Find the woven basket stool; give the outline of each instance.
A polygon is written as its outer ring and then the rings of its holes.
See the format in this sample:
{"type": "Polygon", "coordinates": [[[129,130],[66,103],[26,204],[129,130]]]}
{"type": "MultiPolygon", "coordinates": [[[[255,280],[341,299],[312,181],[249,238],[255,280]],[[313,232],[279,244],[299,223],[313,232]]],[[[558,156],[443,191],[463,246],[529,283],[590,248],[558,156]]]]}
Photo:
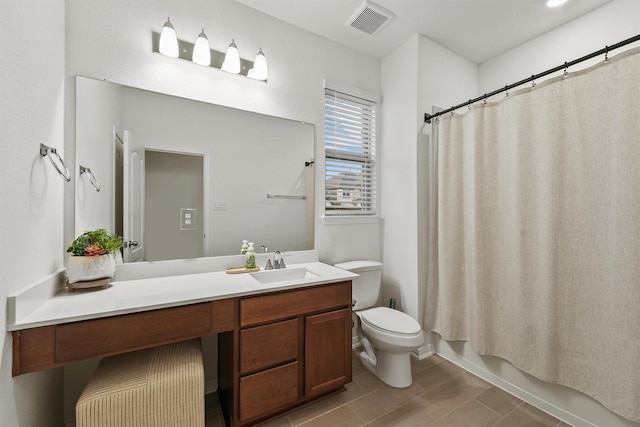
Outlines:
{"type": "Polygon", "coordinates": [[[81,395],[76,405],[76,427],[162,427],[190,427],[205,426],[204,395],[204,372],[200,339],[191,340],[104,358],[100,363],[81,395]]]}

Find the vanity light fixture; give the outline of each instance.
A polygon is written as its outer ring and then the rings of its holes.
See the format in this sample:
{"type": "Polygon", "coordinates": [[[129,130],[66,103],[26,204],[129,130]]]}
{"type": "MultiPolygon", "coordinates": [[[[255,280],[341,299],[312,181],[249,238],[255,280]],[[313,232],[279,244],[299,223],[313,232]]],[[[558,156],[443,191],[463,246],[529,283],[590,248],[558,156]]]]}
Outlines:
{"type": "Polygon", "coordinates": [[[547,7],[553,8],[558,7],[567,2],[567,0],[547,0],[547,4],[546,2],[547,7]]]}
{"type": "Polygon", "coordinates": [[[201,65],[210,67],[230,73],[243,75],[259,81],[266,81],[268,77],[268,71],[266,59],[262,49],[259,49],[254,62],[241,58],[233,38],[225,54],[210,48],[207,36],[202,29],[195,42],[191,43],[177,39],[175,29],[168,18],[162,29],[161,33],[152,32],[153,51],[169,57],[187,60],[201,65]]]}
{"type": "Polygon", "coordinates": [[[211,54],[208,40],[203,28],[201,32],[197,37],[194,48],[192,58],[193,62],[202,65],[209,66],[211,63],[211,54]]]}
{"type": "Polygon", "coordinates": [[[221,68],[224,71],[231,73],[236,74],[240,73],[241,68],[240,61],[239,52],[234,40],[233,39],[229,46],[226,53],[224,61],[221,68]]]}
{"type": "Polygon", "coordinates": [[[267,65],[266,58],[261,48],[260,48],[256,56],[254,63],[254,67],[248,71],[248,76],[257,80],[267,80],[268,76],[268,69],[267,65]]]}
{"type": "Polygon", "coordinates": [[[169,57],[178,58],[179,54],[178,43],[175,31],[173,26],[170,22],[170,19],[168,18],[162,29],[161,36],[160,34],[159,52],[164,55],[169,57]]]}

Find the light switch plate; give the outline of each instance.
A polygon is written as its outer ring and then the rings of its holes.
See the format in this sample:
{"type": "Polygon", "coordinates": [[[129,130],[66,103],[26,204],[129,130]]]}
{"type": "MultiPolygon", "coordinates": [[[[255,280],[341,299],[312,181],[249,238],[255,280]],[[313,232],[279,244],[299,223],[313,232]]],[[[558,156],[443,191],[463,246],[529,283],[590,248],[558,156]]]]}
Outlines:
{"type": "Polygon", "coordinates": [[[226,202],[224,201],[219,201],[219,200],[213,202],[213,210],[226,210],[226,202]]]}

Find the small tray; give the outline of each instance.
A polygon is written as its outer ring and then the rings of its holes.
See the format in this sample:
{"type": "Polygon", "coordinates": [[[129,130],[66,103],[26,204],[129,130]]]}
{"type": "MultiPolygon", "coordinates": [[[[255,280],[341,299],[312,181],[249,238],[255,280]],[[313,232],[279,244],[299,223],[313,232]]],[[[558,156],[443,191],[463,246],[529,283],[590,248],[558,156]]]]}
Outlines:
{"type": "Polygon", "coordinates": [[[67,280],[66,287],[71,291],[83,289],[92,289],[94,288],[105,289],[109,287],[109,284],[114,280],[113,276],[108,278],[105,278],[87,281],[81,281],[73,283],[69,283],[67,280]]]}
{"type": "Polygon", "coordinates": [[[246,267],[241,266],[239,267],[230,267],[226,268],[226,274],[239,274],[255,272],[260,271],[260,267],[256,267],[251,269],[247,269],[246,267]]]}

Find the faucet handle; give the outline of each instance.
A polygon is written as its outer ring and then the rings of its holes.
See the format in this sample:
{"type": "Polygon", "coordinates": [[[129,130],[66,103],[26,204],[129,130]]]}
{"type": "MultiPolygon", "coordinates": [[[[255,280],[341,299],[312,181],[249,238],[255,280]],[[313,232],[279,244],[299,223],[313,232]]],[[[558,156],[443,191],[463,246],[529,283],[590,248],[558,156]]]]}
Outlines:
{"type": "Polygon", "coordinates": [[[277,269],[281,269],[286,268],[286,266],[284,260],[284,256],[282,251],[276,250],[274,253],[274,257],[273,268],[277,269]]]}

